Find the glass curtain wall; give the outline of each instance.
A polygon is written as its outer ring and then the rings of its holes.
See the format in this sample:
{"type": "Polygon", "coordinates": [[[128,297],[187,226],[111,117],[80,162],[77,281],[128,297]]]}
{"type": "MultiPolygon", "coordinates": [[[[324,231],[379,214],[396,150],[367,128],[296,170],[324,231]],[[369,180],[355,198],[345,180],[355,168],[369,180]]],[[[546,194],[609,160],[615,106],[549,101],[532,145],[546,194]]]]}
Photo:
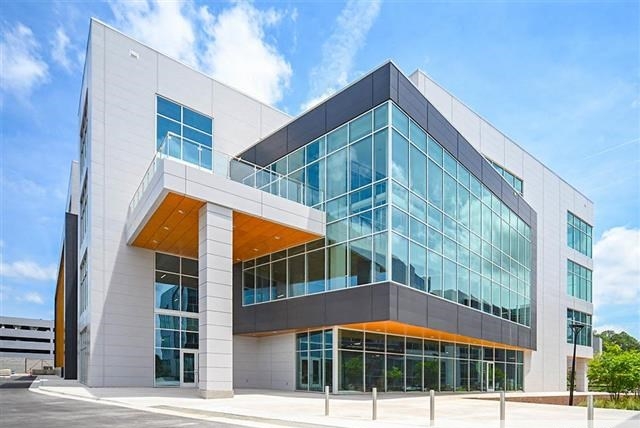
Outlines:
{"type": "Polygon", "coordinates": [[[389,104],[385,103],[266,167],[296,182],[305,183],[306,189],[315,189],[317,192],[307,192],[307,205],[325,210],[327,218],[326,238],[248,261],[243,263],[243,304],[246,305],[340,289],[388,280],[388,217],[387,192],[388,144],[388,112],[389,104]]]}
{"type": "Polygon", "coordinates": [[[525,326],[530,326],[531,272],[531,232],[530,227],[429,135],[393,103],[387,102],[271,164],[267,168],[318,190],[319,199],[311,198],[306,204],[325,211],[327,220],[326,239],[276,253],[243,263],[244,305],[254,304],[385,281],[392,281],[525,326]]]}
{"type": "Polygon", "coordinates": [[[154,311],[155,333],[155,386],[180,386],[180,349],[198,349],[198,329],[199,325],[198,304],[198,261],[162,253],[156,253],[155,262],[155,307],[154,311]]]}
{"type": "Polygon", "coordinates": [[[487,391],[487,363],[491,364],[491,382],[497,390],[505,390],[510,391],[523,389],[523,352],[519,351],[465,344],[372,332],[340,329],[338,339],[338,386],[340,391],[370,391],[374,386],[380,391],[424,391],[432,389],[439,391],[487,391]]]}
{"type": "Polygon", "coordinates": [[[392,150],[391,184],[392,280],[455,302],[526,326],[530,324],[531,257],[531,228],[522,220],[460,163],[395,105],[392,105],[392,121],[391,142],[392,150]]]}

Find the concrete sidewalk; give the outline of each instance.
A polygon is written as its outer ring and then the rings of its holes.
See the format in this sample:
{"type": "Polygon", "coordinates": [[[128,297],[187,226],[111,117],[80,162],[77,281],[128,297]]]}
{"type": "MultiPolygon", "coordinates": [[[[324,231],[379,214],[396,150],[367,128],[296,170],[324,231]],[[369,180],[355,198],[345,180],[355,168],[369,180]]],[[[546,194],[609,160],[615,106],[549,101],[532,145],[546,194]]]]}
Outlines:
{"type": "MultiPolygon", "coordinates": [[[[238,389],[234,398],[206,400],[199,397],[197,390],[160,388],[88,388],[76,382],[44,377],[32,385],[32,391],[94,401],[154,412],[254,427],[279,426],[326,426],[350,428],[371,427],[424,427],[429,425],[429,396],[424,394],[378,394],[378,420],[371,421],[372,409],[371,396],[362,394],[330,396],[330,416],[324,416],[324,398],[323,394],[264,390],[238,389]]],[[[499,401],[472,399],[495,397],[499,394],[465,394],[461,395],[437,395],[436,400],[436,427],[499,427],[499,401]]],[[[554,405],[507,402],[505,427],[587,427],[586,408],[554,405]]],[[[594,428],[633,427],[640,427],[640,412],[596,408],[594,428]]],[[[523,397],[524,393],[511,393],[506,396],[523,397]]]]}

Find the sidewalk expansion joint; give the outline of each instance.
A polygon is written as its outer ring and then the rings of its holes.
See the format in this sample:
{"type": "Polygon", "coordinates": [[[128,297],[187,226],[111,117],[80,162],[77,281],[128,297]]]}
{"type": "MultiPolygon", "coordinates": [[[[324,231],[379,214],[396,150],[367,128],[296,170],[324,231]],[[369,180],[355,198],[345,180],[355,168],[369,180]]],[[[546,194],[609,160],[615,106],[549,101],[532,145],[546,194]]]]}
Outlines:
{"type": "Polygon", "coordinates": [[[242,415],[230,413],[195,409],[165,405],[158,405],[149,407],[152,408],[162,410],[166,410],[178,413],[186,414],[203,417],[213,417],[266,423],[283,426],[298,428],[335,428],[335,426],[293,421],[264,417],[242,415]]]}

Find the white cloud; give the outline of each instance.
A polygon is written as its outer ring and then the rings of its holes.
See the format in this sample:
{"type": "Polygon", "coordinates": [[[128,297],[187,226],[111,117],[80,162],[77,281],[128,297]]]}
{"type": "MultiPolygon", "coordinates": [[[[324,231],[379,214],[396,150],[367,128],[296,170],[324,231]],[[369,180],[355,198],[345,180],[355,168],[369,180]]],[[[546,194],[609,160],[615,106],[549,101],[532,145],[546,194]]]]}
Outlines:
{"type": "Polygon", "coordinates": [[[25,260],[8,263],[0,262],[0,276],[28,280],[44,281],[55,280],[57,275],[57,268],[54,264],[46,266],[42,266],[33,261],[25,260]]]}
{"type": "Polygon", "coordinates": [[[39,293],[35,292],[28,292],[23,295],[16,298],[17,301],[31,303],[40,305],[45,303],[43,298],[39,293]]]}
{"type": "Polygon", "coordinates": [[[30,28],[18,22],[15,27],[5,29],[2,33],[2,38],[0,42],[0,68],[1,72],[0,87],[3,91],[14,94],[21,97],[28,96],[35,87],[48,81],[48,66],[42,59],[40,55],[40,46],[30,28]]]}
{"type": "Polygon", "coordinates": [[[320,64],[310,72],[310,87],[309,100],[301,106],[303,110],[316,104],[348,83],[353,66],[354,58],[358,51],[365,43],[367,35],[374,23],[380,11],[380,0],[367,1],[361,0],[349,0],[337,18],[333,31],[322,47],[322,58],[320,64]]]}
{"type": "Polygon", "coordinates": [[[259,10],[250,3],[242,1],[236,3],[230,8],[224,10],[215,17],[205,5],[199,10],[207,40],[206,49],[203,53],[202,64],[205,70],[215,78],[247,93],[260,100],[269,104],[275,103],[282,99],[284,90],[288,87],[292,71],[291,66],[272,44],[266,40],[265,30],[280,23],[283,14],[273,9],[259,10]]]}
{"type": "MultiPolygon", "coordinates": [[[[272,8],[261,10],[248,1],[238,1],[215,15],[206,5],[196,10],[192,2],[163,2],[156,0],[130,1],[117,0],[111,3],[111,9],[116,19],[116,26],[133,37],[170,56],[188,64],[266,103],[272,104],[282,100],[284,90],[288,87],[292,71],[290,65],[274,45],[267,40],[266,30],[279,24],[285,14],[272,8]]],[[[295,20],[298,16],[295,8],[289,15],[295,20]]]]}
{"type": "Polygon", "coordinates": [[[64,28],[60,25],[56,30],[52,40],[51,41],[51,55],[54,61],[64,68],[68,73],[72,68],[75,65],[74,60],[70,59],[74,57],[78,58],[77,54],[73,55],[72,51],[76,49],[72,48],[70,40],[64,28]]]}
{"type": "Polygon", "coordinates": [[[196,43],[196,32],[194,28],[194,11],[191,2],[145,0],[137,1],[117,0],[110,3],[111,9],[116,19],[116,25],[127,34],[170,56],[193,66],[197,66],[196,43]]]}
{"type": "Polygon", "coordinates": [[[614,227],[604,232],[600,240],[593,247],[594,267],[593,282],[594,304],[598,306],[609,304],[624,305],[628,304],[640,305],[640,229],[632,229],[624,227],[614,227]]]}

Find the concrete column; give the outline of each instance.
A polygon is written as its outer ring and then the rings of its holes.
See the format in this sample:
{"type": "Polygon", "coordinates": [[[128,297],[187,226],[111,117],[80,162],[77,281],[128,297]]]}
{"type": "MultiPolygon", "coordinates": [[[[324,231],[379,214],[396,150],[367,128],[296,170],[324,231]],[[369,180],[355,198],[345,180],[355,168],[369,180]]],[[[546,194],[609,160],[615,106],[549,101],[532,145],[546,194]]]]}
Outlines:
{"type": "Polygon", "coordinates": [[[588,380],[587,376],[588,364],[588,360],[583,358],[577,358],[576,361],[575,387],[575,391],[585,392],[588,391],[588,380]]]}
{"type": "Polygon", "coordinates": [[[233,396],[233,378],[232,313],[232,210],[207,202],[199,211],[199,388],[202,398],[225,398],[233,396]]]}

